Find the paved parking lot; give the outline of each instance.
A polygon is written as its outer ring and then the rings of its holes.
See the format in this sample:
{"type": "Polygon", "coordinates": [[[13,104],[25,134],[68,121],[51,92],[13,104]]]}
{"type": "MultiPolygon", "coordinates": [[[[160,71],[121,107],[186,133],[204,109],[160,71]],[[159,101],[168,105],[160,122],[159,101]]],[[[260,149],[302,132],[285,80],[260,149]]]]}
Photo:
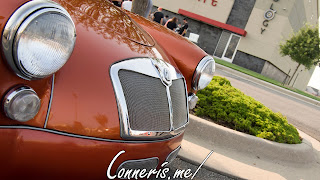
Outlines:
{"type": "MultiPolygon", "coordinates": [[[[198,169],[198,166],[196,166],[180,159],[178,158],[177,158],[168,166],[170,169],[169,173],[167,173],[168,177],[167,176],[167,180],[169,176],[171,180],[181,180],[181,178],[173,178],[175,173],[178,168],[180,170],[184,170],[191,169],[192,174],[193,173],[198,169]]],[[[202,167],[194,177],[193,180],[234,180],[235,178],[228,177],[220,174],[216,172],[210,171],[202,167]]],[[[156,178],[154,177],[152,178],[149,179],[155,180],[156,178]]],[[[192,179],[190,178],[192,177],[188,178],[186,179],[192,179]]],[[[158,179],[160,179],[159,177],[158,179]]],[[[183,179],[185,179],[184,177],[183,179]]]]}

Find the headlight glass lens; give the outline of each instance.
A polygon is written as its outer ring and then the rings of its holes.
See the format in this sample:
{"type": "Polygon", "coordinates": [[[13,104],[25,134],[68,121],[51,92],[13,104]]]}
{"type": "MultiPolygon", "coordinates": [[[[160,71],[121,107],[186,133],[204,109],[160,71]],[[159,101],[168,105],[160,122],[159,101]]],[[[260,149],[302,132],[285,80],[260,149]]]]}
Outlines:
{"type": "Polygon", "coordinates": [[[68,60],[73,50],[76,38],[74,25],[71,19],[65,15],[57,11],[51,11],[44,9],[27,18],[21,25],[18,31],[16,41],[15,39],[14,47],[16,57],[15,58],[18,63],[23,74],[30,78],[42,78],[51,75],[60,69],[68,60]]]}
{"type": "Polygon", "coordinates": [[[214,75],[215,70],[214,61],[211,61],[207,63],[204,68],[200,76],[200,78],[198,84],[198,89],[204,89],[211,81],[214,75]]]}
{"type": "Polygon", "coordinates": [[[209,56],[207,56],[201,60],[198,65],[194,74],[193,81],[193,89],[196,90],[200,90],[205,88],[211,81],[214,75],[215,71],[215,62],[213,58],[209,56]]]}

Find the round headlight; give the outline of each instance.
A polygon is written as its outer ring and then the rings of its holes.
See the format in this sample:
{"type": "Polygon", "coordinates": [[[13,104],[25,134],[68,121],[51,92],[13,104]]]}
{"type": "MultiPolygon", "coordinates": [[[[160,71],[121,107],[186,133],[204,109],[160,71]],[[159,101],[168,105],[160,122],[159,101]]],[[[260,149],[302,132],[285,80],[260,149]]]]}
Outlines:
{"type": "Polygon", "coordinates": [[[200,90],[205,88],[211,81],[214,75],[215,69],[215,62],[213,58],[209,56],[206,56],[200,61],[194,73],[193,77],[192,86],[194,90],[200,90]]]}
{"type": "Polygon", "coordinates": [[[17,121],[24,122],[34,118],[37,114],[40,108],[40,100],[35,91],[32,89],[28,87],[19,87],[8,92],[4,99],[3,106],[4,111],[7,117],[17,121]]]}
{"type": "Polygon", "coordinates": [[[2,39],[2,43],[5,55],[8,63],[17,75],[25,79],[37,79],[46,77],[58,71],[67,61],[71,55],[75,44],[76,36],[74,24],[69,14],[60,6],[55,3],[46,1],[31,1],[19,8],[10,18],[6,25],[2,39]]]}

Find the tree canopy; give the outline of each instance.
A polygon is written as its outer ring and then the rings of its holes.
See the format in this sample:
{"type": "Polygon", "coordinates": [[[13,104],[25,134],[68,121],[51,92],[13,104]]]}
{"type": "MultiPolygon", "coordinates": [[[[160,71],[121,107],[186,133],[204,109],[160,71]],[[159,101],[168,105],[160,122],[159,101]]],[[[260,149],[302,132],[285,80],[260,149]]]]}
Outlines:
{"type": "Polygon", "coordinates": [[[298,32],[294,34],[284,43],[280,44],[280,54],[283,56],[289,56],[292,60],[296,62],[300,65],[304,65],[307,69],[309,69],[318,62],[320,57],[319,44],[320,40],[319,35],[319,30],[318,26],[313,26],[306,24],[305,26],[301,28],[298,32]]]}

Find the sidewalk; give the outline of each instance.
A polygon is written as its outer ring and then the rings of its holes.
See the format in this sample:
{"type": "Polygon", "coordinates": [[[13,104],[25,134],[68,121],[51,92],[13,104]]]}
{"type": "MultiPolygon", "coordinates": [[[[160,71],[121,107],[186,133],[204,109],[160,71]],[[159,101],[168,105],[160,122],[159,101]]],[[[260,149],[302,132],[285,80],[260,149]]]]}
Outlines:
{"type": "Polygon", "coordinates": [[[229,129],[215,124],[192,115],[190,115],[190,123],[186,131],[179,156],[182,159],[198,165],[199,166],[212,149],[214,152],[203,166],[210,170],[217,171],[224,174],[245,179],[319,179],[320,175],[320,143],[303,132],[299,132],[303,140],[302,144],[292,145],[278,143],[269,141],[229,129]]]}

